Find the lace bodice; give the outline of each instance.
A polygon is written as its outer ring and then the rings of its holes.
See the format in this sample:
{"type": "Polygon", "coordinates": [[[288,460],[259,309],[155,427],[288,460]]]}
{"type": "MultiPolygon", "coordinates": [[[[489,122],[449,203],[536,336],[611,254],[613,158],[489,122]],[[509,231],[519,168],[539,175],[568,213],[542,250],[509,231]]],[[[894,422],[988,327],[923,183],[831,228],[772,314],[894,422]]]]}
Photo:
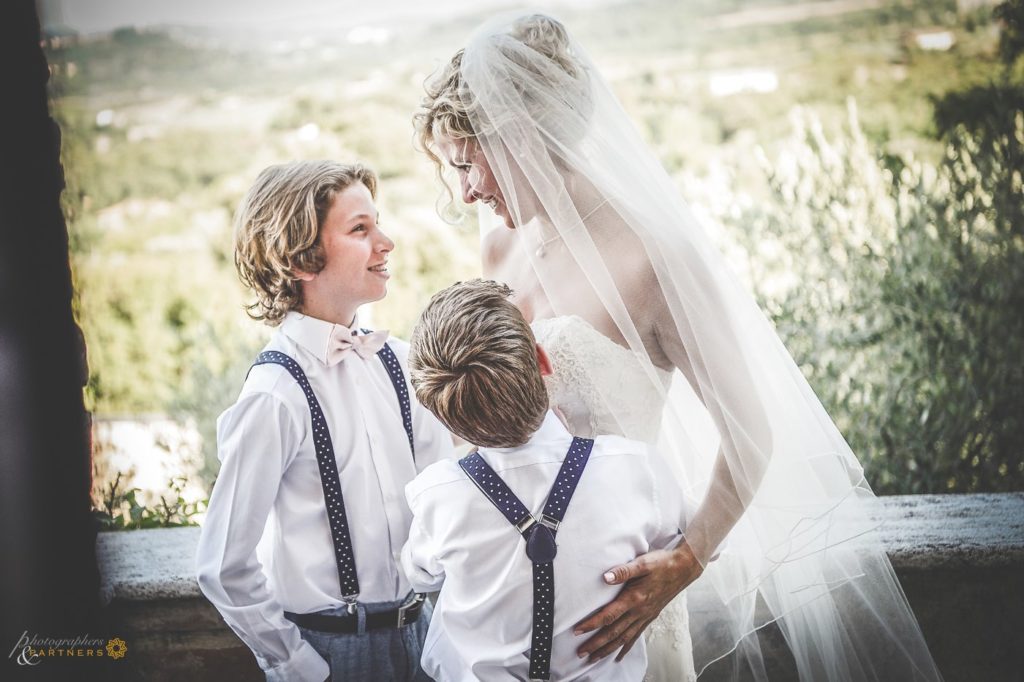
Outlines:
{"type": "Polygon", "coordinates": [[[537,341],[543,346],[551,361],[553,373],[546,381],[552,407],[562,414],[572,434],[583,437],[612,434],[649,442],[656,441],[666,394],[673,374],[656,367],[652,369],[662,386],[661,390],[653,384],[640,359],[630,350],[616,343],[596,330],[582,318],[572,315],[537,320],[532,325],[537,341]]]}

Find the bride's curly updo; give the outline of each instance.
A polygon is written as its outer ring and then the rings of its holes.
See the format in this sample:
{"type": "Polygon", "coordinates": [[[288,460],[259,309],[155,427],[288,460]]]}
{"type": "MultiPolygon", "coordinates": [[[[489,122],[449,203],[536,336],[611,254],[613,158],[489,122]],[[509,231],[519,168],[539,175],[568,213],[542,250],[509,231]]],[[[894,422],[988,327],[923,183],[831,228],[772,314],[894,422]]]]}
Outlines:
{"type": "Polygon", "coordinates": [[[509,122],[522,123],[524,116],[560,144],[571,145],[582,137],[594,107],[587,69],[574,53],[574,48],[565,27],[559,21],[544,15],[532,14],[486,27],[472,38],[466,48],[460,49],[438,75],[425,84],[426,94],[413,118],[418,145],[437,166],[438,176],[442,175],[443,162],[434,150],[436,140],[441,137],[456,140],[488,135],[509,122]],[[507,108],[489,107],[484,111],[479,91],[485,87],[500,93],[515,93],[519,98],[508,98],[507,108]]]}

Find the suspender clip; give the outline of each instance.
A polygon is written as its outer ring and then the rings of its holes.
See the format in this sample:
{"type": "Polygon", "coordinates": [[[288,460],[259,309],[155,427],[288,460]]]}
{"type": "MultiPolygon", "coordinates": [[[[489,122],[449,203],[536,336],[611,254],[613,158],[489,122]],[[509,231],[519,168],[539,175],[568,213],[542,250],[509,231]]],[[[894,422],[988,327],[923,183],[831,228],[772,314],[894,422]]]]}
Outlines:
{"type": "Polygon", "coordinates": [[[537,519],[528,513],[528,514],[515,524],[515,526],[520,533],[524,535],[537,523],[537,519]]]}
{"type": "Polygon", "coordinates": [[[560,524],[559,520],[550,516],[546,514],[542,514],[541,519],[539,522],[553,531],[557,531],[560,524]]]}
{"type": "Polygon", "coordinates": [[[343,595],[342,599],[346,605],[347,611],[349,615],[355,614],[357,611],[357,601],[360,593],[356,593],[352,595],[343,595]]]}

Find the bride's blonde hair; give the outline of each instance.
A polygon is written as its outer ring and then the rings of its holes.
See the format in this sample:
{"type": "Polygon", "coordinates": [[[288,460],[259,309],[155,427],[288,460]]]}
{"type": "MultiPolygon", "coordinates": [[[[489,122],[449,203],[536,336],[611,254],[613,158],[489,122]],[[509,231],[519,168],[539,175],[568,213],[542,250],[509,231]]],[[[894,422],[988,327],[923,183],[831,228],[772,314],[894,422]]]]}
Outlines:
{"type": "Polygon", "coordinates": [[[451,431],[474,445],[489,447],[512,447],[524,444],[540,426],[550,404],[541,372],[532,331],[520,312],[509,299],[512,293],[508,286],[489,280],[475,279],[453,285],[433,296],[412,333],[409,356],[410,377],[418,400],[426,407],[451,431]]]}
{"type": "MultiPolygon", "coordinates": [[[[498,38],[512,38],[512,42],[499,48],[502,57],[530,76],[533,82],[543,84],[546,96],[554,95],[584,118],[588,117],[593,106],[586,70],[574,54],[567,31],[559,21],[545,15],[535,14],[518,18],[507,33],[495,34],[498,38]],[[547,59],[535,59],[538,54],[547,59]]],[[[435,150],[437,138],[453,140],[472,139],[488,133],[489,129],[501,124],[479,109],[473,93],[464,76],[463,65],[467,49],[459,49],[437,76],[425,83],[426,93],[413,117],[416,144],[435,164],[437,175],[446,190],[450,202],[454,200],[454,195],[444,176],[444,163],[435,150]]],[[[546,117],[547,101],[534,101],[530,113],[532,120],[543,121],[546,117]]],[[[526,87],[521,79],[513,79],[510,85],[522,90],[526,87]]],[[[524,101],[531,101],[530,92],[522,93],[524,101]]],[[[583,136],[580,129],[573,137],[583,136]]]]}

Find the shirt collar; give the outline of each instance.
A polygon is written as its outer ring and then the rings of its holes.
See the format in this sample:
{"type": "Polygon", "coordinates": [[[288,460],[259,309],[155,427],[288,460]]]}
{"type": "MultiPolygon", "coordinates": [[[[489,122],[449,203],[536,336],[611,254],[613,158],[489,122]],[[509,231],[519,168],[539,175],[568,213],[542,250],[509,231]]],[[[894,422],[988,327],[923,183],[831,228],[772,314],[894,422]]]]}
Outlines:
{"type": "Polygon", "coordinates": [[[573,438],[562,422],[554,412],[549,409],[539,429],[533,433],[526,443],[518,446],[508,448],[484,447],[479,448],[480,452],[492,453],[501,457],[507,457],[525,451],[532,451],[539,445],[559,441],[568,441],[573,438]]]}
{"type": "Polygon", "coordinates": [[[322,363],[327,364],[328,353],[332,336],[337,333],[350,334],[352,330],[358,329],[358,315],[353,320],[352,326],[348,327],[305,315],[296,311],[289,311],[280,325],[281,332],[322,363]]]}

